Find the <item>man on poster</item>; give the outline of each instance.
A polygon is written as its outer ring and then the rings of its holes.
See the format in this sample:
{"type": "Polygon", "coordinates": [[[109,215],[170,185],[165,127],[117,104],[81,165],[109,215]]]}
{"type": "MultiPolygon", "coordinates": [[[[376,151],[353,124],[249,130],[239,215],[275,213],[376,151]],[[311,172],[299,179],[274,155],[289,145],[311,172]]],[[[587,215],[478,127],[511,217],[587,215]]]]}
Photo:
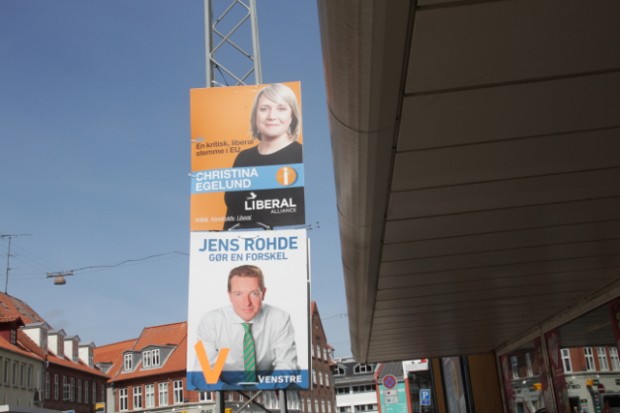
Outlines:
{"type": "Polygon", "coordinates": [[[198,326],[197,333],[198,342],[196,347],[199,362],[203,371],[215,365],[222,367],[218,379],[221,383],[237,385],[248,385],[276,383],[280,385],[284,383],[295,384],[301,378],[295,374],[298,370],[294,330],[289,314],[283,310],[263,303],[266,292],[263,273],[259,267],[251,265],[242,265],[231,270],[228,277],[228,295],[231,305],[212,310],[203,316],[198,326]]]}

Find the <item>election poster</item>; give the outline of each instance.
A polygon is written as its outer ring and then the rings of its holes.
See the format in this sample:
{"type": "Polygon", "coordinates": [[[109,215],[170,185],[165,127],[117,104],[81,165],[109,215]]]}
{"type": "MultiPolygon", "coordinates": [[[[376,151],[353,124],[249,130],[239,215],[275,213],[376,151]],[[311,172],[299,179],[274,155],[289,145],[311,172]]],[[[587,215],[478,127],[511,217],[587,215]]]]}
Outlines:
{"type": "Polygon", "coordinates": [[[190,231],[238,230],[252,228],[274,229],[305,224],[303,148],[301,105],[301,86],[298,81],[274,84],[192,89],[190,93],[191,141],[191,182],[190,231]]]}
{"type": "Polygon", "coordinates": [[[205,391],[240,390],[309,389],[309,281],[307,236],[306,229],[284,229],[276,231],[243,231],[191,232],[188,326],[187,376],[188,389],[205,391]]]}

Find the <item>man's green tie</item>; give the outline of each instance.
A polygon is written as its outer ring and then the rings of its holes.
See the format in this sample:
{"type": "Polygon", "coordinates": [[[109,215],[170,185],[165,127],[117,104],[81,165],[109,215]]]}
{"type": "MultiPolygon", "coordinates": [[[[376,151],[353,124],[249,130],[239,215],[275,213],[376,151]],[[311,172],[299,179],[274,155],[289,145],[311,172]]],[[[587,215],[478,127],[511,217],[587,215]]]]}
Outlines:
{"type": "Polygon", "coordinates": [[[256,364],[255,345],[251,330],[252,324],[248,323],[243,323],[244,333],[244,342],[243,346],[244,358],[244,382],[256,382],[256,364]]]}

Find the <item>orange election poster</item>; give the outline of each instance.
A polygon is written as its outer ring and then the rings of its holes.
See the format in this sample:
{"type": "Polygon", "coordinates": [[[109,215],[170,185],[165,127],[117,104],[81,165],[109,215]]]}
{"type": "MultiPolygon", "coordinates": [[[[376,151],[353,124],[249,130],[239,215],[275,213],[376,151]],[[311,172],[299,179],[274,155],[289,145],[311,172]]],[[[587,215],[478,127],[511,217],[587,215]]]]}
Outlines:
{"type": "Polygon", "coordinates": [[[190,93],[191,141],[191,172],[192,181],[190,223],[190,231],[205,231],[256,228],[271,228],[305,224],[304,187],[301,117],[301,86],[299,81],[275,84],[192,89],[190,93]]]}

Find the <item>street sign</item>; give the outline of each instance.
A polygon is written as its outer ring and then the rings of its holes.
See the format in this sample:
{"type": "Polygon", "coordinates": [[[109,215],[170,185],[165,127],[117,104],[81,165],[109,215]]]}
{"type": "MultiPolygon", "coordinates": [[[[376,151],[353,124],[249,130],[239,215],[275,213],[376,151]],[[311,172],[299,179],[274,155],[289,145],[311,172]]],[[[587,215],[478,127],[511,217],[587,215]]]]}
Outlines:
{"type": "Polygon", "coordinates": [[[383,377],[383,384],[387,389],[391,389],[395,387],[397,383],[397,380],[395,376],[391,375],[387,375],[383,377]]]}
{"type": "Polygon", "coordinates": [[[429,389],[420,389],[419,396],[420,394],[420,406],[431,406],[431,390],[429,389]]]}

